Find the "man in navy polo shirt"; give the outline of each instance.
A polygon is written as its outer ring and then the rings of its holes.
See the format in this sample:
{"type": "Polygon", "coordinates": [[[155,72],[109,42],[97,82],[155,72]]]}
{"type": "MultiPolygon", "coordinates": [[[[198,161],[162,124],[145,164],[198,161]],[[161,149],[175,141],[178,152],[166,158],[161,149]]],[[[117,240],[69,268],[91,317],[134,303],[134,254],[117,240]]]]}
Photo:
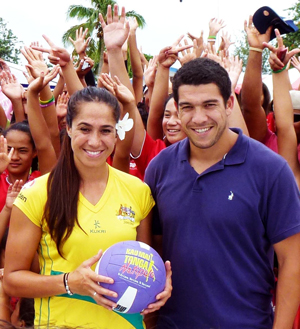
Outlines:
{"type": "Polygon", "coordinates": [[[198,58],[184,65],[176,74],[173,81],[173,94],[183,129],[188,137],[162,151],[148,166],[145,178],[151,189],[156,202],[153,227],[157,248],[162,247],[163,258],[172,262],[173,294],[159,313],[157,329],[275,329],[291,328],[300,300],[300,208],[299,193],[292,173],[285,160],[260,143],[243,135],[239,129],[228,129],[228,119],[233,107],[233,97],[231,93],[231,85],[227,72],[217,63],[206,58],[198,58]],[[279,267],[275,319],[271,302],[274,285],[273,264],[274,249],[278,257],[279,267]]]}

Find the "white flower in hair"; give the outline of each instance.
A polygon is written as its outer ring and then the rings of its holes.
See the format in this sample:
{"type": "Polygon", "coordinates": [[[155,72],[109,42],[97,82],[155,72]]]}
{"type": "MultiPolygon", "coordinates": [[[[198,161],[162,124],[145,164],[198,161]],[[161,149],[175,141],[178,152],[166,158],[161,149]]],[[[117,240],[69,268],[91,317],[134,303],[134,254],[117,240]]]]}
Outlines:
{"type": "Polygon", "coordinates": [[[125,136],[125,132],[127,132],[131,130],[133,126],[133,119],[129,118],[129,113],[126,113],[123,118],[124,119],[120,119],[116,125],[117,134],[118,134],[120,140],[124,140],[125,136]]]}

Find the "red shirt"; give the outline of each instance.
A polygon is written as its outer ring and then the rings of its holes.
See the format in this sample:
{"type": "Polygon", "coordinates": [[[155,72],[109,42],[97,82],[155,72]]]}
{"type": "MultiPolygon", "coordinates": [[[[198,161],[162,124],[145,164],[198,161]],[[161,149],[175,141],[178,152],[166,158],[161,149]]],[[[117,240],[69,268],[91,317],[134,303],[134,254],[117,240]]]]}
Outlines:
{"type": "MultiPolygon", "coordinates": [[[[7,192],[9,185],[8,180],[7,180],[9,175],[7,170],[5,170],[0,176],[0,211],[2,210],[5,204],[6,200],[7,192]]],[[[42,175],[41,174],[39,171],[35,171],[29,176],[28,181],[31,181],[36,178],[42,175]]]]}
{"type": "Polygon", "coordinates": [[[155,140],[152,139],[150,135],[146,132],[146,134],[144,142],[140,153],[137,157],[133,157],[134,160],[136,164],[138,170],[142,178],[140,179],[144,180],[145,171],[147,167],[150,162],[156,155],[160,153],[160,151],[166,148],[166,146],[163,140],[159,139],[155,140]]]}

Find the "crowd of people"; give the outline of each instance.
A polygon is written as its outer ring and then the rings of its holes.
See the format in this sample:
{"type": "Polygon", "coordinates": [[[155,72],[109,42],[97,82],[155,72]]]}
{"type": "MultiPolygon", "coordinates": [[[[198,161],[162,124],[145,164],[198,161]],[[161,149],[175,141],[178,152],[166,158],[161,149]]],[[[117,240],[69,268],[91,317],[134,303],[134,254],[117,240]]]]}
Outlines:
{"type": "Polygon", "coordinates": [[[42,35],[48,47],[42,47],[37,41],[23,48],[22,53],[26,60],[28,87],[26,91],[11,72],[5,60],[0,60],[1,91],[12,104],[12,113],[7,113],[0,104],[0,252],[0,325],[4,327],[51,327],[123,329],[209,329],[267,329],[300,328],[298,310],[300,303],[300,206],[299,123],[295,121],[288,70],[291,61],[297,67],[299,49],[289,50],[285,47],[279,30],[271,26],[263,33],[257,31],[250,16],[244,27],[249,45],[249,54],[241,91],[236,93],[237,82],[242,71],[242,61],[236,56],[230,56],[229,48],[232,44],[223,20],[212,18],[209,22],[209,36],[205,43],[202,30],[199,38],[190,34],[180,37],[148,61],[138,49],[136,34],[138,27],[136,19],[126,19],[125,8],[108,6],[106,19],[99,15],[105,46],[101,71],[96,78],[92,70],[94,63],[86,54],[89,45],[88,30],[78,29],[72,42],[78,58],[76,64],[65,48],[58,47],[50,37],[42,35]],[[167,272],[165,288],[147,308],[137,315],[117,312],[117,304],[106,297],[117,297],[116,292],[103,288],[100,283],[112,283],[114,279],[96,274],[94,269],[103,252],[113,244],[127,240],[137,240],[153,246],[162,255],[167,272]],[[268,47],[270,54],[269,61],[273,77],[273,98],[262,81],[262,51],[268,47]],[[132,218],[118,216],[120,207],[131,208],[132,218]],[[177,60],[182,66],[170,80],[170,69],[177,60]],[[127,55],[130,60],[133,78],[129,78],[127,67],[127,55]],[[273,30],[276,36],[277,46],[269,44],[273,30]],[[53,69],[49,69],[43,53],[47,53],[53,69]],[[220,46],[216,46],[216,35],[222,31],[220,46]],[[58,80],[54,90],[49,83],[58,75],[58,80]]]}

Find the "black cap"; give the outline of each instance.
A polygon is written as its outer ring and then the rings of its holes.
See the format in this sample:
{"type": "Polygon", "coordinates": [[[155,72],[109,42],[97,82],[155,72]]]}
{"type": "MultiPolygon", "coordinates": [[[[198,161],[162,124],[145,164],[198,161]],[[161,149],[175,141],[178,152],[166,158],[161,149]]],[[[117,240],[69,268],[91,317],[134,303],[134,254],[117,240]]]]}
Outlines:
{"type": "Polygon", "coordinates": [[[254,13],[253,18],[253,23],[257,30],[262,34],[264,34],[270,26],[274,26],[273,27],[271,34],[270,40],[274,39],[276,36],[274,30],[276,28],[279,30],[280,34],[285,34],[298,31],[298,27],[296,26],[292,20],[285,20],[281,17],[273,10],[269,7],[265,6],[260,8],[254,13]]]}

